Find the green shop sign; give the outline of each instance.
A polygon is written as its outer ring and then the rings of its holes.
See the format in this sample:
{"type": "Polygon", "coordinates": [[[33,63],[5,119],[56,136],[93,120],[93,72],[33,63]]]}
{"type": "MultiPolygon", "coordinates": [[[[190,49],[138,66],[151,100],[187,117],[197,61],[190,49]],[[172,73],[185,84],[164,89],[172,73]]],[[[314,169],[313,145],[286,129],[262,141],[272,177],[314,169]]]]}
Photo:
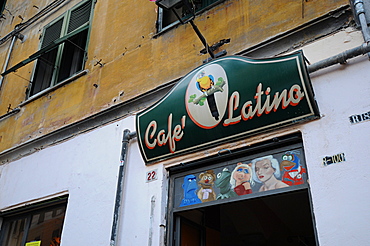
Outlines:
{"type": "Polygon", "coordinates": [[[188,74],[163,98],[155,104],[137,115],[136,124],[139,143],[142,155],[146,162],[152,162],[176,156],[259,133],[263,131],[320,117],[319,112],[315,103],[308,73],[306,69],[302,53],[298,52],[290,55],[266,59],[252,59],[240,56],[230,56],[214,60],[193,70],[188,74]]]}

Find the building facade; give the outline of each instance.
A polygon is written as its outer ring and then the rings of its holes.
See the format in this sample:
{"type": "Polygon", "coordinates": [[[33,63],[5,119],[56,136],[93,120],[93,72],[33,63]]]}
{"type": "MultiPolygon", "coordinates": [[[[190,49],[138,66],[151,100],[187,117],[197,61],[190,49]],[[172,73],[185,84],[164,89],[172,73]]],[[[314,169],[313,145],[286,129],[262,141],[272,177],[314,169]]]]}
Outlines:
{"type": "Polygon", "coordinates": [[[366,162],[370,155],[368,150],[370,107],[367,97],[370,91],[369,76],[369,1],[328,0],[324,2],[312,0],[298,1],[203,0],[178,3],[172,10],[152,1],[46,0],[40,1],[0,0],[0,58],[1,64],[0,93],[0,245],[234,245],[367,245],[370,240],[367,230],[370,218],[366,188],[370,183],[367,173],[370,169],[366,162]]]}

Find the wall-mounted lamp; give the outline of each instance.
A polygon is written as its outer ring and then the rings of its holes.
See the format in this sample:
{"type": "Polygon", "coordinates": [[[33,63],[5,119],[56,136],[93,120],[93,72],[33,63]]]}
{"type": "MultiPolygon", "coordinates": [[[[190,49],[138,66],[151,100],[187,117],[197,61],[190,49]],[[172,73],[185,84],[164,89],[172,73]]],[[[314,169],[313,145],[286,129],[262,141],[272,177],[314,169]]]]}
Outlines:
{"type": "MultiPolygon", "coordinates": [[[[216,54],[214,54],[212,50],[207,43],[206,40],[199,30],[197,26],[194,24],[193,20],[195,17],[195,11],[189,1],[190,0],[156,0],[156,4],[160,7],[167,10],[173,11],[173,12],[180,22],[180,23],[184,24],[188,22],[189,22],[199,38],[204,46],[205,46],[205,49],[212,59],[222,56],[226,54],[226,51],[223,51],[216,54]],[[191,17],[185,21],[181,18],[175,10],[175,8],[179,8],[185,6],[190,13],[192,13],[191,17]]],[[[209,62],[210,59],[205,60],[209,62]]]]}
{"type": "Polygon", "coordinates": [[[183,0],[156,0],[156,3],[158,6],[167,10],[173,9],[173,8],[181,6],[183,4],[182,1],[183,0]]]}

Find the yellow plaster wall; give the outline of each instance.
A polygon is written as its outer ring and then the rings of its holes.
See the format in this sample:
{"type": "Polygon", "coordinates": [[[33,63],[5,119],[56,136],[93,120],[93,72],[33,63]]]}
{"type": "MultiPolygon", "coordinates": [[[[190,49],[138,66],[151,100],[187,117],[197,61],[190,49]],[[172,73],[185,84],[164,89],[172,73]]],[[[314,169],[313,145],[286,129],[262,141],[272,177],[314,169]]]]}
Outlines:
{"type": "MultiPolygon", "coordinates": [[[[131,1],[105,0],[98,1],[95,7],[88,50],[88,59],[85,66],[89,73],[78,79],[23,105],[20,113],[0,121],[0,152],[48,133],[135,97],[160,85],[179,78],[201,64],[208,57],[199,53],[204,47],[189,24],[181,25],[156,36],[156,5],[148,0],[131,1]],[[97,65],[99,60],[104,66],[97,65]]],[[[232,55],[271,37],[296,27],[342,6],[348,4],[348,0],[328,0],[324,1],[314,0],[259,1],[249,0],[228,0],[195,18],[195,22],[211,46],[222,39],[230,38],[231,42],[221,47],[232,55]]],[[[5,77],[0,96],[0,116],[5,114],[9,104],[14,108],[26,99],[25,92],[34,67],[32,63],[5,77]]],[[[17,41],[12,54],[10,67],[37,51],[43,27],[80,1],[74,0],[60,7],[56,12],[32,25],[24,33],[28,37],[24,43],[17,41]]],[[[52,1],[45,0],[41,1],[8,0],[9,7],[13,8],[15,15],[22,14],[26,20],[36,13],[33,5],[37,5],[40,9],[52,1]]],[[[8,24],[0,23],[3,27],[0,31],[2,37],[13,29],[15,21],[7,20],[8,24]]],[[[0,46],[0,66],[4,61],[10,41],[0,46]]]]}

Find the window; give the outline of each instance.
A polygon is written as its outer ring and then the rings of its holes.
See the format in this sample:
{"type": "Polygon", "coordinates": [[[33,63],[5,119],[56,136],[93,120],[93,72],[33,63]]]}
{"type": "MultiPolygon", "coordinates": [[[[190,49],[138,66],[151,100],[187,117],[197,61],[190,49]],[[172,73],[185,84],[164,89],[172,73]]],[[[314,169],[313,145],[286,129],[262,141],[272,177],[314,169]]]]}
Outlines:
{"type": "Polygon", "coordinates": [[[198,246],[281,245],[298,245],[315,246],[317,242],[308,182],[308,177],[302,143],[299,135],[292,135],[279,138],[240,150],[201,161],[170,168],[169,229],[170,245],[180,246],[187,245],[198,246]]]}
{"type": "Polygon", "coordinates": [[[5,7],[6,3],[6,0],[0,0],[0,17],[3,16],[3,11],[5,7]]]}
{"type": "Polygon", "coordinates": [[[86,57],[87,45],[92,7],[92,0],[88,0],[80,4],[68,11],[62,16],[45,27],[42,37],[40,51],[34,55],[38,56],[29,94],[31,96],[41,91],[53,86],[66,79],[72,76],[83,69],[86,57]]]}
{"type": "Polygon", "coordinates": [[[51,245],[56,246],[60,246],[61,237],[67,202],[67,197],[65,196],[53,200],[32,205],[29,205],[24,208],[18,209],[0,214],[3,219],[3,222],[0,233],[0,245],[5,246],[23,246],[27,243],[36,241],[41,243],[35,245],[43,245],[47,246],[51,245]]]}
{"type": "MultiPolygon", "coordinates": [[[[158,25],[159,23],[158,30],[160,31],[169,27],[178,22],[178,19],[171,9],[170,10],[161,9],[159,10],[158,25]]],[[[193,0],[195,1],[190,1],[195,11],[195,13],[199,13],[204,10],[208,8],[213,6],[216,2],[221,2],[221,0],[193,0]]],[[[187,9],[186,7],[178,7],[180,8],[175,8],[176,13],[181,17],[186,19],[186,17],[190,16],[191,13],[187,9]]]]}

